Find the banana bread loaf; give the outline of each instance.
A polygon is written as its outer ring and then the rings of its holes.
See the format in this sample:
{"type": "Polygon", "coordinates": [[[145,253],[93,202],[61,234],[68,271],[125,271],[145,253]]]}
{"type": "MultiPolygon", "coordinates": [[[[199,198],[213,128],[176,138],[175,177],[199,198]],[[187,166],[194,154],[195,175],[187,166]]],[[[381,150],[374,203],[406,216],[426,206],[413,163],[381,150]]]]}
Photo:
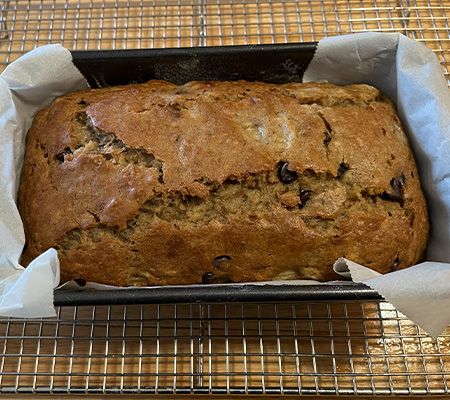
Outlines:
{"type": "Polygon", "coordinates": [[[22,259],[24,265],[51,246],[57,249],[61,263],[62,280],[78,279],[117,285],[155,285],[255,281],[278,279],[310,278],[324,281],[337,278],[331,267],[338,257],[346,257],[383,273],[412,265],[421,259],[428,238],[428,216],[414,160],[393,105],[375,88],[365,85],[338,86],[324,83],[271,84],[250,82],[193,82],[180,86],[161,81],[152,81],[148,83],[76,92],[60,97],[37,115],[29,132],[18,202],[25,229],[27,242],[22,259]]]}

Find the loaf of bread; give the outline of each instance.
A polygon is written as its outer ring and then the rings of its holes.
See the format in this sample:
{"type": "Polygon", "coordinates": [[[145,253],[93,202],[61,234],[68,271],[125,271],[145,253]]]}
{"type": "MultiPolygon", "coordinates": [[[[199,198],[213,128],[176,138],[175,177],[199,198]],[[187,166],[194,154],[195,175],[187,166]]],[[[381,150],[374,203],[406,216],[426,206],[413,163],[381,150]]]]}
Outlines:
{"type": "Polygon", "coordinates": [[[161,81],[151,81],[147,83],[76,92],[60,97],[36,116],[27,138],[26,153],[18,199],[27,241],[22,260],[24,265],[50,247],[57,249],[60,260],[62,281],[74,279],[127,286],[256,281],[280,279],[310,278],[322,281],[336,279],[332,266],[337,258],[346,257],[383,273],[410,266],[420,260],[426,246],[429,228],[426,206],[413,156],[393,105],[375,88],[365,85],[337,86],[325,83],[275,84],[248,82],[193,82],[180,86],[161,81]]]}

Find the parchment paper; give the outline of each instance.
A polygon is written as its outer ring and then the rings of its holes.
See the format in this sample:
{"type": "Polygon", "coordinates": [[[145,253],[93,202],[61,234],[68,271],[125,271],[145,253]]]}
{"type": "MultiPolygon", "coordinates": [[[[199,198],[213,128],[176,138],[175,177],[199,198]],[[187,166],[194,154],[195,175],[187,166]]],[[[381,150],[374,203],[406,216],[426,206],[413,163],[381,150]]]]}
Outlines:
{"type": "MultiPolygon", "coordinates": [[[[325,80],[337,83],[367,83],[375,85],[395,101],[403,121],[409,130],[410,138],[418,164],[431,215],[432,235],[428,250],[428,262],[408,269],[382,275],[344,259],[338,260],[333,268],[343,276],[351,276],[355,282],[364,282],[376,290],[399,310],[422,327],[432,336],[437,336],[450,322],[450,249],[450,97],[442,71],[433,53],[422,45],[399,34],[381,34],[369,33],[324,39],[320,42],[316,55],[305,73],[304,81],[325,80]]],[[[58,95],[86,87],[86,82],[72,64],[70,52],[58,45],[51,45],[36,49],[9,65],[0,77],[0,315],[18,317],[54,316],[53,289],[59,285],[59,265],[56,252],[50,249],[35,260],[24,270],[18,262],[24,243],[23,227],[15,203],[23,156],[25,135],[37,110],[47,105],[58,95]]],[[[92,287],[103,288],[96,284],[88,284],[92,287]]],[[[293,281],[287,284],[305,284],[293,281]]]]}
{"type": "Polygon", "coordinates": [[[441,68],[433,52],[423,45],[400,34],[363,33],[363,34],[327,38],[320,42],[316,53],[304,76],[304,81],[327,80],[336,84],[367,83],[378,87],[395,102],[400,116],[408,131],[408,137],[414,152],[421,178],[421,184],[426,196],[431,225],[431,234],[426,257],[429,261],[411,268],[382,275],[342,259],[335,264],[335,270],[343,275],[347,270],[354,281],[364,283],[373,288],[405,315],[435,337],[450,324],[450,103],[450,93],[441,68]]]}
{"type": "Polygon", "coordinates": [[[16,317],[46,317],[55,315],[53,304],[53,288],[59,284],[59,263],[55,249],[50,249],[36,259],[25,269],[18,263],[25,241],[22,223],[15,202],[24,152],[25,135],[30,127],[34,114],[40,109],[50,104],[54,98],[68,92],[87,87],[85,80],[73,65],[70,52],[59,45],[49,45],[37,49],[23,56],[8,66],[0,77],[0,315],[16,317]]]}

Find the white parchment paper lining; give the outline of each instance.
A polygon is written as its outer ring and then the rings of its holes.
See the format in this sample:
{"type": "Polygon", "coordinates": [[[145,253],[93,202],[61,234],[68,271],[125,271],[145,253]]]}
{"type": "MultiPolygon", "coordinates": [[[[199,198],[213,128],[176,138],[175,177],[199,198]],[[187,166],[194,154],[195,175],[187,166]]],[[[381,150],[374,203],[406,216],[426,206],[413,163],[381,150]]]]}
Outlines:
{"type": "MultiPolygon", "coordinates": [[[[383,275],[345,259],[338,260],[334,267],[337,272],[350,277],[356,282],[363,282],[379,292],[389,302],[433,336],[437,336],[450,322],[450,248],[450,95],[441,69],[434,54],[424,46],[399,34],[365,33],[324,39],[320,42],[315,56],[304,76],[305,81],[327,80],[338,84],[369,83],[379,88],[396,102],[401,118],[407,127],[418,164],[431,215],[432,233],[427,255],[428,262],[403,270],[383,275]]],[[[51,249],[37,258],[24,270],[18,262],[25,241],[22,224],[15,202],[24,149],[25,135],[36,111],[47,105],[59,95],[86,87],[84,79],[72,64],[70,52],[58,45],[50,45],[36,49],[9,65],[0,77],[0,315],[18,317],[54,316],[53,290],[59,283],[59,264],[55,250],[51,249]]]]}

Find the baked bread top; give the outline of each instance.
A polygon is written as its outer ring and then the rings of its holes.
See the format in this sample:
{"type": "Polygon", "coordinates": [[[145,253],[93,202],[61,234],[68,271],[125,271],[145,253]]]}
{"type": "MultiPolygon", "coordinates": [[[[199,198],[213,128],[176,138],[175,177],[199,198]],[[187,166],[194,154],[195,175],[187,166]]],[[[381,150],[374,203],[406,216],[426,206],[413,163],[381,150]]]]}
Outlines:
{"type": "MultiPolygon", "coordinates": [[[[19,194],[19,205],[28,242],[23,257],[25,263],[49,247],[57,247],[61,256],[84,241],[101,242],[106,234],[133,241],[141,214],[156,216],[158,220],[168,222],[185,233],[184,240],[189,241],[189,234],[201,227],[219,225],[238,218],[250,225],[252,219],[271,221],[275,242],[289,240],[289,227],[295,225],[296,239],[317,247],[317,252],[305,258],[310,266],[315,255],[325,264],[338,255],[353,258],[383,272],[411,265],[419,260],[425,248],[428,234],[427,211],[412,153],[393,106],[378,90],[367,85],[338,86],[326,83],[288,84],[270,84],[254,82],[193,82],[180,86],[161,81],[151,81],[147,83],[75,92],[56,99],[51,106],[38,113],[28,134],[25,160],[19,194]],[[337,254],[332,249],[333,243],[340,249],[337,254]],[[328,229],[327,240],[322,234],[328,229]]],[[[243,260],[239,265],[240,274],[247,267],[243,260]]],[[[315,278],[332,277],[327,272],[315,278]]],[[[125,284],[113,279],[108,283],[125,284]]],[[[158,284],[172,282],[161,280],[158,284]]]]}

